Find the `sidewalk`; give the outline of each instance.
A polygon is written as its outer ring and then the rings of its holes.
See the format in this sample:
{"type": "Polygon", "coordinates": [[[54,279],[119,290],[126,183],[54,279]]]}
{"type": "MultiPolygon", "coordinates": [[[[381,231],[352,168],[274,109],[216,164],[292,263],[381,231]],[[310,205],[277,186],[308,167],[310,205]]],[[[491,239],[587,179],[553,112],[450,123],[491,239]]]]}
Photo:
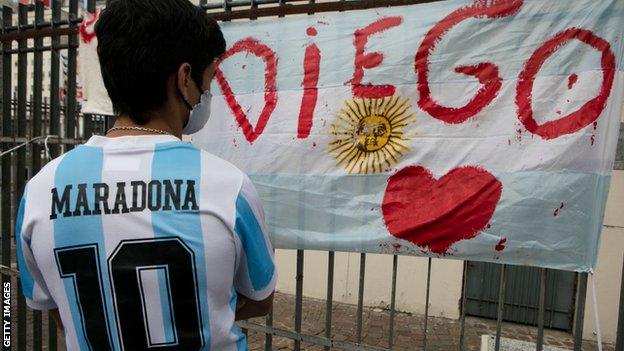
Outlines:
{"type": "MultiPolygon", "coordinates": [[[[393,350],[422,350],[423,336],[423,316],[406,313],[395,313],[395,345],[393,350]]],[[[458,350],[459,328],[459,321],[444,318],[430,317],[428,330],[427,350],[436,351],[458,350]]],[[[364,343],[368,345],[387,348],[389,331],[389,311],[376,308],[364,308],[364,317],[363,334],[364,343]]],[[[334,302],[332,320],[332,337],[337,340],[356,341],[356,320],[357,306],[334,302]]],[[[302,333],[323,337],[325,332],[325,300],[304,298],[303,305],[302,333]]],[[[496,325],[495,321],[471,317],[467,317],[465,330],[466,340],[465,350],[480,350],[481,334],[495,335],[496,325]]],[[[281,329],[292,330],[294,323],[295,296],[276,292],[274,307],[274,326],[281,329]]],[[[502,337],[530,341],[536,341],[537,328],[508,323],[503,323],[502,337]]],[[[573,345],[572,335],[563,331],[545,330],[545,344],[570,349],[573,345]]],[[[249,350],[264,350],[264,334],[249,331],[249,350]]],[[[281,337],[273,337],[273,350],[293,350],[293,341],[281,337]]],[[[591,351],[597,350],[596,343],[585,342],[582,350],[591,351]]],[[[323,350],[323,347],[302,343],[302,350],[323,350]]],[[[605,345],[604,351],[614,351],[613,345],[605,345]]],[[[264,319],[255,319],[255,323],[264,323],[264,319]]]]}

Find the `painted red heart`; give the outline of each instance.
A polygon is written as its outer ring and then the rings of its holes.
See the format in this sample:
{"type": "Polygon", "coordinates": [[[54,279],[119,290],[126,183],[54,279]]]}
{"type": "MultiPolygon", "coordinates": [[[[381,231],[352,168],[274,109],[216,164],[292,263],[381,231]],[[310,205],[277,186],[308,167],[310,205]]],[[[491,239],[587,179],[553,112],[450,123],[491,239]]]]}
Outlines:
{"type": "Polygon", "coordinates": [[[446,255],[453,244],[459,241],[473,238],[488,224],[500,199],[502,191],[502,183],[486,170],[471,166],[456,168],[437,180],[433,176],[425,167],[411,166],[401,170],[389,178],[382,206],[382,212],[387,229],[393,236],[409,241],[434,253],[446,255]]]}
{"type": "Polygon", "coordinates": [[[265,128],[271,115],[277,104],[278,95],[276,86],[277,66],[277,59],[273,50],[264,44],[253,38],[246,38],[235,43],[220,59],[219,64],[236,53],[247,52],[261,58],[265,63],[265,91],[264,96],[265,104],[260,114],[255,127],[251,125],[246,114],[236,99],[236,97],[222,71],[218,67],[215,71],[215,77],[222,91],[226,101],[248,141],[252,143],[261,135],[265,128]]]}

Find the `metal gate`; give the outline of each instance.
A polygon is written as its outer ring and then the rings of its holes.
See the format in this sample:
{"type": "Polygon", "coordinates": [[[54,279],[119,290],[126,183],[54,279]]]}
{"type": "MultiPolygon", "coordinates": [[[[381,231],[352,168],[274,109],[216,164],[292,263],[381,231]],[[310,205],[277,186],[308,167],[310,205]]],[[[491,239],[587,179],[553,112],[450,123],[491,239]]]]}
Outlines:
{"type": "MultiPolygon", "coordinates": [[[[4,314],[4,321],[10,321],[13,333],[11,349],[56,350],[58,341],[56,327],[47,314],[27,309],[20,288],[20,283],[15,260],[15,242],[13,234],[14,216],[26,181],[50,159],[81,143],[94,132],[105,130],[107,118],[100,116],[82,116],[77,98],[77,66],[78,26],[82,22],[80,0],[51,0],[51,9],[45,9],[39,0],[33,5],[18,5],[16,14],[11,7],[2,7],[1,59],[2,91],[1,175],[0,227],[1,231],[1,275],[3,287],[10,282],[11,314],[4,314]],[[61,57],[67,57],[64,78],[61,63],[61,57]],[[50,153],[45,153],[45,144],[50,144],[50,153]],[[49,75],[44,74],[44,64],[49,68],[49,75]],[[58,92],[65,90],[64,99],[58,92]]],[[[246,330],[265,334],[265,350],[271,350],[274,336],[284,337],[292,340],[294,350],[300,350],[303,343],[326,349],[335,348],[351,350],[392,350],[394,339],[396,289],[398,262],[397,256],[393,257],[392,283],[390,287],[389,336],[386,348],[363,345],[363,300],[367,254],[361,254],[359,288],[354,341],[332,339],[332,315],[334,272],[334,252],[328,252],[327,288],[324,333],[316,335],[302,334],[303,272],[305,251],[297,250],[295,311],[291,328],[279,328],[273,325],[272,314],[267,317],[265,323],[243,322],[239,324],[246,330]]],[[[431,2],[440,0],[327,0],[317,3],[313,0],[201,0],[201,6],[218,20],[252,19],[263,17],[350,10],[431,2]]],[[[547,279],[546,269],[536,269],[540,281],[536,286],[538,336],[536,349],[541,350],[545,323],[547,279]]],[[[574,320],[575,349],[580,351],[587,281],[587,274],[577,274],[577,299],[578,303],[574,320]]],[[[500,279],[492,285],[499,292],[490,299],[495,303],[497,324],[496,339],[498,345],[505,308],[504,300],[508,268],[498,264],[497,269],[500,279]]],[[[432,259],[428,259],[427,296],[418,297],[426,300],[425,318],[428,314],[432,259]]],[[[459,335],[460,350],[463,350],[465,319],[468,308],[462,308],[459,335]]],[[[465,263],[462,306],[468,306],[467,279],[468,266],[465,263]]],[[[413,347],[426,349],[428,327],[426,317],[422,326],[423,343],[413,347]]],[[[87,11],[95,11],[95,0],[88,0],[87,11]]]]}
{"type": "MultiPolygon", "coordinates": [[[[540,274],[539,268],[516,266],[509,266],[508,277],[505,288],[505,310],[503,316],[504,321],[538,326],[540,274]]],[[[573,272],[548,269],[546,272],[545,307],[544,325],[549,328],[571,331],[573,326],[576,280],[573,272]]],[[[499,270],[497,265],[489,263],[469,262],[468,264],[466,292],[467,296],[466,315],[496,319],[498,288],[500,284],[499,270]]]]}

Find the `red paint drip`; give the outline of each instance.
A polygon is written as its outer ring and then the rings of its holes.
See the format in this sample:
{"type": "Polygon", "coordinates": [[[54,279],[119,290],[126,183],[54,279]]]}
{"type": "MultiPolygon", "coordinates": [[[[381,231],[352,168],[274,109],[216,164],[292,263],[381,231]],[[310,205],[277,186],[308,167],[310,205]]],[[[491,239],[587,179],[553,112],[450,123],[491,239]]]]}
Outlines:
{"type": "Polygon", "coordinates": [[[568,89],[571,90],[578,80],[578,76],[575,72],[568,77],[568,89]]]}
{"type": "Polygon", "coordinates": [[[486,170],[471,166],[453,169],[447,174],[436,180],[426,168],[418,166],[411,166],[403,169],[389,178],[382,205],[383,219],[388,230],[393,236],[409,241],[434,253],[446,255],[453,244],[459,241],[474,238],[488,224],[500,199],[502,188],[502,183],[486,170]]]}
{"type": "Polygon", "coordinates": [[[608,42],[589,30],[573,27],[560,32],[547,41],[534,51],[520,74],[516,90],[516,102],[518,118],[528,131],[538,135],[546,140],[553,139],[563,135],[574,133],[580,130],[596,120],[604,109],[613,84],[615,73],[615,57],[608,42]],[[532,96],[534,81],[546,60],[572,39],[578,40],[592,47],[602,54],[601,61],[601,68],[603,76],[602,85],[597,96],[583,104],[579,109],[558,119],[539,124],[533,117],[532,96]]]}
{"type": "Polygon", "coordinates": [[[556,114],[561,115],[562,112],[559,110],[558,111],[557,109],[556,114]]]}
{"type": "Polygon", "coordinates": [[[319,33],[317,31],[314,27],[310,27],[306,29],[306,32],[308,36],[315,36],[319,33]]]}
{"type": "Polygon", "coordinates": [[[593,123],[593,130],[597,130],[598,123],[599,122],[595,121],[593,123]]]}
{"type": "Polygon", "coordinates": [[[315,142],[314,141],[312,145],[313,147],[313,148],[317,146],[317,143],[315,142]]]}
{"type": "Polygon", "coordinates": [[[595,143],[595,135],[591,135],[590,140],[590,144],[592,147],[595,143]]]}
{"type": "Polygon", "coordinates": [[[507,238],[502,238],[497,244],[495,248],[497,252],[498,251],[503,251],[505,249],[505,245],[507,241],[507,238]]]}

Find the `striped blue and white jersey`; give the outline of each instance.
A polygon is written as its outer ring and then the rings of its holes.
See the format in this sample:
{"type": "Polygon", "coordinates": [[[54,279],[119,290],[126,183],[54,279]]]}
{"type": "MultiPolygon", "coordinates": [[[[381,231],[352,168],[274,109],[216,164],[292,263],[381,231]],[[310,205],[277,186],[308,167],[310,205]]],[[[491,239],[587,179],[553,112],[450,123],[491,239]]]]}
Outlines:
{"type": "Polygon", "coordinates": [[[237,293],[254,300],[264,300],[274,291],[276,277],[272,249],[264,225],[264,217],[259,198],[249,179],[233,165],[172,136],[137,136],[113,138],[94,136],[89,141],[49,163],[28,184],[20,204],[16,227],[19,266],[24,294],[29,307],[42,310],[58,308],[64,325],[68,350],[247,350],[246,339],[234,323],[237,293]]]}

